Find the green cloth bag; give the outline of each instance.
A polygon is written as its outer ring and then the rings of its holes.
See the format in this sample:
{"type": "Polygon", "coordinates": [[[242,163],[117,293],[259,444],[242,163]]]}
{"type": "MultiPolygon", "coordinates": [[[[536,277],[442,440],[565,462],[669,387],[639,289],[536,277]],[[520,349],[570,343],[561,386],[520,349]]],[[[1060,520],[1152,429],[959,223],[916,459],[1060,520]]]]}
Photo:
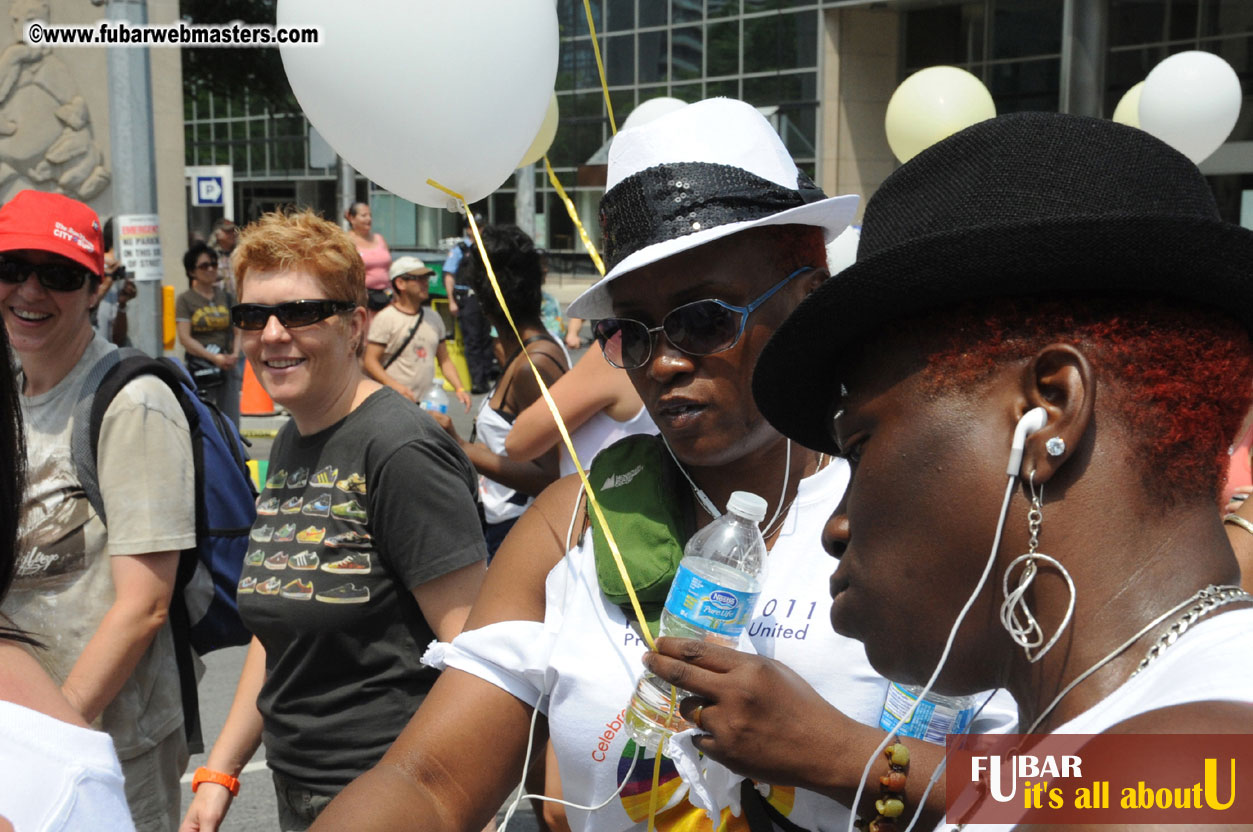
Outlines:
{"type": "MultiPolygon", "coordinates": [[[[595,457],[588,478],[618,546],[651,633],[656,636],[664,603],[687,541],[696,529],[690,500],[685,498],[687,486],[659,436],[636,435],[625,438],[603,450],[595,457]]],[[[629,620],[636,620],[624,582],[611,553],[604,530],[589,505],[595,563],[600,589],[609,601],[623,609],[629,620]]]]}

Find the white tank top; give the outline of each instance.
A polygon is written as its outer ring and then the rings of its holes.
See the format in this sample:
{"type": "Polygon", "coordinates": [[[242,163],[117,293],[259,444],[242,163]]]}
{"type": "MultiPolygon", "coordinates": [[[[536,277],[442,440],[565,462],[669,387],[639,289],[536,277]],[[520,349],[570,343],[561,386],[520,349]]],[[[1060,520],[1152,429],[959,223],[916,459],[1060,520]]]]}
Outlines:
{"type": "MultiPolygon", "coordinates": [[[[584,469],[590,468],[592,460],[600,451],[623,438],[637,434],[656,434],[658,429],[645,407],[641,406],[639,412],[629,420],[622,422],[615,420],[603,410],[597,412],[570,436],[584,469]]],[[[575,472],[573,461],[564,442],[560,442],[560,475],[564,477],[575,472]]]]}
{"type": "MultiPolygon", "coordinates": [[[[547,576],[545,622],[508,621],[461,634],[451,645],[435,645],[423,659],[438,667],[451,666],[487,680],[546,712],[559,763],[565,799],[581,805],[597,805],[613,794],[631,766],[635,752],[623,729],[622,715],[643,669],[641,657],[647,648],[618,607],[607,602],[598,588],[590,531],[547,576]]],[[[887,684],[870,666],[860,642],[837,635],[830,626],[829,579],[836,564],[820,545],[820,531],[848,485],[848,467],[837,459],[819,473],[804,480],[768,559],[765,581],[748,632],[757,652],[786,663],[843,713],[863,723],[877,725],[887,684]]],[[[640,756],[622,793],[596,812],[566,809],[571,829],[592,832],[622,832],[646,828],[654,758],[640,756]]],[[[829,798],[795,787],[772,787],[766,799],[775,810],[803,828],[823,832],[844,832],[849,810],[829,798]]],[[[686,800],[688,789],[668,759],[662,763],[657,828],[675,830],[709,829],[709,820],[686,800]]],[[[730,818],[726,832],[748,832],[743,816],[730,818]]],[[[1016,714],[1001,714],[1000,731],[1016,720],[1016,714]]]]}
{"type": "MultiPolygon", "coordinates": [[[[479,494],[484,507],[485,518],[488,523],[498,523],[520,516],[534,499],[520,494],[511,488],[481,475],[479,479],[479,494]]],[[[505,445],[506,439],[513,426],[512,422],[490,407],[491,394],[483,399],[476,419],[476,435],[492,453],[502,456],[506,456],[505,445]]]]}

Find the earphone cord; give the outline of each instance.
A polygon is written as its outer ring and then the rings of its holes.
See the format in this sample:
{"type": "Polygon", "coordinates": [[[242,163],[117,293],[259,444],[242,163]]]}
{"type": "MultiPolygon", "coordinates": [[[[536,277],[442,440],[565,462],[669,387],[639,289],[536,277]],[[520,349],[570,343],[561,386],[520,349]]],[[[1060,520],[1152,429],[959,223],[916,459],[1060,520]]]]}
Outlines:
{"type": "MultiPolygon", "coordinates": [[[[507,825],[523,799],[531,798],[546,802],[553,802],[573,808],[588,811],[596,811],[609,803],[622,792],[632,773],[640,757],[642,750],[637,744],[637,750],[630,766],[617,790],[603,801],[595,806],[583,806],[565,801],[540,795],[525,794],[525,784],[531,758],[535,734],[535,727],[540,709],[537,704],[533,709],[528,735],[528,740],[522,775],[517,789],[518,795],[510,805],[499,828],[499,832],[505,832],[507,825]]],[[[583,489],[580,488],[567,532],[566,543],[567,559],[573,542],[576,523],[580,516],[578,509],[584,495],[583,489]]],[[[561,606],[565,610],[571,580],[567,574],[564,583],[565,589],[561,606]]],[[[549,693],[546,689],[541,695],[541,699],[549,693]]]]}
{"type": "MultiPolygon", "coordinates": [[[[688,482],[700,504],[709,515],[715,519],[719,518],[722,514],[703,490],[696,485],[677,458],[664,435],[661,438],[675,465],[688,482]]],[[[790,473],[791,451],[792,444],[791,439],[787,437],[785,453],[785,466],[782,490],[774,513],[764,527],[768,531],[763,533],[763,537],[767,537],[775,522],[783,511],[790,473]]]]}
{"type": "MultiPolygon", "coordinates": [[[[847,832],[853,832],[856,819],[856,810],[860,803],[874,763],[902,726],[911,720],[917,707],[930,692],[942,671],[951,651],[957,633],[966,616],[984,587],[991,573],[1002,536],[1005,522],[1017,477],[1010,474],[1008,481],[990,553],[979,581],[960,612],[951,629],[937,666],[927,683],[907,711],[897,722],[875,749],[867,761],[852,804],[847,832]]],[[[919,805],[915,817],[923,809],[919,805]]]]}

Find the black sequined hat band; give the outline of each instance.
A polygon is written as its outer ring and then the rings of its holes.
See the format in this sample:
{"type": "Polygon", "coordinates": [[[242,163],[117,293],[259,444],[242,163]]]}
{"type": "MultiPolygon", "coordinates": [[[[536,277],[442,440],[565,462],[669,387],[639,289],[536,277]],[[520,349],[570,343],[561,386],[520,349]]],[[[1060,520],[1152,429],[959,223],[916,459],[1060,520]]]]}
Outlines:
{"type": "Polygon", "coordinates": [[[629,255],[648,246],[726,224],[755,221],[826,197],[803,172],[798,172],[798,188],[793,190],[734,166],[709,163],[685,162],[658,165],[629,176],[607,192],[600,202],[599,219],[602,231],[602,246],[606,269],[611,270],[629,255]]]}

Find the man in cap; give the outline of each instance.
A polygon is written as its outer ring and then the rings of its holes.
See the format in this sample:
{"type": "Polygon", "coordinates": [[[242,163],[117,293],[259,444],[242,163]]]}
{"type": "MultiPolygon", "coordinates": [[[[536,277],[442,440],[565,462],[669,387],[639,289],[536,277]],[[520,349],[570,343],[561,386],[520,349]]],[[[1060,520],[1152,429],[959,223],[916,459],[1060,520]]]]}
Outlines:
{"type": "Polygon", "coordinates": [[[88,312],[104,269],[104,246],[98,217],[89,207],[65,196],[26,190],[0,209],[0,315],[23,367],[18,377],[26,434],[27,490],[23,500],[22,555],[3,613],[48,645],[35,654],[85,721],[110,734],[122,765],[128,802],[138,830],[175,830],[180,810],[179,780],[188,759],[173,639],[167,616],[181,550],[195,545],[194,463],[186,418],[172,391],[161,380],[145,374],[123,387],[104,414],[97,457],[98,481],[105,518],[91,509],[72,460],[70,444],[80,390],[97,364],[117,349],[92,329],[88,312]]]}
{"type": "Polygon", "coordinates": [[[435,272],[416,256],[402,256],[392,263],[389,273],[394,293],[392,303],[377,313],[369,328],[363,366],[371,377],[414,401],[423,401],[434,381],[436,359],[446,379],[453,383],[456,395],[468,412],[471,400],[456,366],[449,355],[444,340],[446,332],[442,319],[423,306],[429,298],[429,278],[435,272]]]}

